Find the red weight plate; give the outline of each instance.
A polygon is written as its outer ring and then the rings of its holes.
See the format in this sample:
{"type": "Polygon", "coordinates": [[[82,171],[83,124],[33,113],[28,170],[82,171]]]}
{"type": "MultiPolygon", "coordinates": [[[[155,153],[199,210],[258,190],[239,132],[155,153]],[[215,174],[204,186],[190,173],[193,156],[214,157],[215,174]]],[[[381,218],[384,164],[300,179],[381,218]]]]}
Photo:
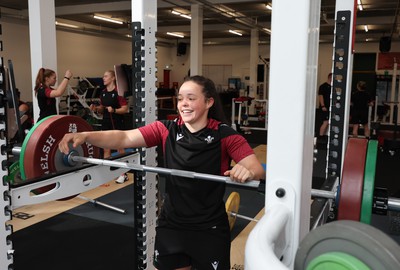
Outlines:
{"type": "Polygon", "coordinates": [[[338,220],[350,220],[359,221],[362,201],[365,166],[368,141],[367,139],[362,139],[350,138],[348,142],[344,159],[342,177],[340,187],[340,193],[338,211],[338,220]]]}
{"type": "MultiPolygon", "coordinates": [[[[21,174],[27,179],[39,177],[48,174],[65,170],[70,168],[64,164],[63,158],[64,156],[58,149],[58,145],[59,143],[66,133],[89,131],[93,130],[90,124],[89,124],[82,118],[75,116],[58,115],[45,119],[38,124],[28,138],[27,142],[24,141],[24,151],[21,157],[23,157],[23,172],[21,168],[21,174]]],[[[100,153],[99,148],[95,147],[90,144],[85,143],[76,149],[81,156],[98,158],[100,153]]],[[[40,190],[36,195],[49,190],[53,187],[46,188],[46,190],[40,190]]]]}

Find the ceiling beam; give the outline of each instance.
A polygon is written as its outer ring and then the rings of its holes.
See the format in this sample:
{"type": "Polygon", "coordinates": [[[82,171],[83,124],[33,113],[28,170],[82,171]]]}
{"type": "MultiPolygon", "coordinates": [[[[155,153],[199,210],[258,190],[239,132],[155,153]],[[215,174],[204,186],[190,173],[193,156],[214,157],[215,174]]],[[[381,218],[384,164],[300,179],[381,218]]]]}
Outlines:
{"type": "Polygon", "coordinates": [[[113,2],[97,4],[91,4],[75,5],[56,7],[55,10],[56,16],[70,15],[79,14],[93,13],[98,12],[105,12],[116,11],[131,10],[131,1],[122,1],[118,2],[113,2]]]}

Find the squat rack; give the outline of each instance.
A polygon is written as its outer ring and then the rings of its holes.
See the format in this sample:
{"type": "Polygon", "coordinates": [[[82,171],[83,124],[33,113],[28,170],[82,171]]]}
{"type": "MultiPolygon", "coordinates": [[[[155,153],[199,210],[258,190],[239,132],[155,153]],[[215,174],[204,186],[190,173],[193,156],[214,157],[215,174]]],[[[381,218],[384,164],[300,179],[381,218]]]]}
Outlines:
{"type": "MultiPolygon", "coordinates": [[[[269,110],[268,161],[266,200],[266,214],[255,228],[278,229],[278,233],[283,231],[284,241],[276,244],[276,249],[270,253],[258,255],[261,250],[246,250],[246,269],[258,269],[262,266],[275,264],[274,269],[292,269],[295,254],[299,243],[309,231],[309,219],[304,217],[310,216],[311,181],[312,175],[315,95],[318,53],[320,0],[302,0],[296,1],[282,0],[275,3],[272,19],[273,30],[271,39],[270,100],[269,110]],[[291,72],[291,83],[296,86],[290,88],[280,83],[287,79],[287,62],[297,72],[291,72]],[[296,30],[290,37],[286,34],[292,26],[288,22],[297,17],[296,30]],[[263,258],[276,252],[283,257],[282,262],[276,257],[268,257],[267,262],[263,258]],[[276,191],[284,189],[285,196],[278,195],[276,191]],[[293,39],[298,41],[294,47],[292,43],[293,39]],[[291,170],[287,170],[287,165],[291,166],[291,170]]],[[[155,47],[156,17],[156,2],[143,0],[133,0],[132,4],[133,58],[133,86],[136,98],[137,109],[136,114],[137,124],[141,125],[155,120],[155,78],[156,51],[155,47]],[[144,100],[150,101],[144,106],[144,100]]],[[[143,217],[137,221],[139,243],[140,269],[150,269],[154,234],[156,207],[156,180],[149,175],[135,181],[135,202],[140,202],[136,215],[143,217]]],[[[12,263],[12,244],[9,239],[12,229],[6,226],[0,235],[0,269],[7,269],[12,263]]],[[[8,184],[3,182],[0,189],[4,199],[0,201],[0,208],[4,209],[1,215],[0,221],[4,224],[10,219],[10,210],[11,204],[8,184]]],[[[339,0],[337,4],[337,13],[343,10],[350,11],[349,29],[353,28],[354,3],[344,0],[339,0]]],[[[154,149],[143,149],[141,164],[154,165],[156,153],[154,149]]],[[[347,45],[348,57],[344,63],[347,69],[346,76],[350,78],[352,58],[352,38],[347,45]]],[[[260,238],[255,239],[249,236],[248,245],[265,243],[260,238]]],[[[340,146],[342,150],[346,142],[346,134],[343,133],[340,146]]],[[[343,119],[348,119],[348,109],[344,105],[343,119]]],[[[2,163],[6,162],[6,155],[1,152],[0,159],[2,163]]],[[[0,129],[6,130],[6,123],[0,121],[0,129]]],[[[0,136],[0,144],[6,146],[6,139],[0,136]]],[[[345,81],[345,88],[349,89],[351,79],[345,81]]],[[[3,178],[7,175],[6,168],[1,171],[3,178]]],[[[348,104],[348,92],[343,103],[348,104]]],[[[0,114],[5,115],[4,108],[0,108],[0,114]]],[[[353,37],[351,30],[348,37],[353,37]]],[[[3,86],[1,94],[5,95],[3,86]]],[[[341,150],[338,155],[343,158],[341,150]]],[[[345,128],[349,125],[344,121],[345,128]]]]}

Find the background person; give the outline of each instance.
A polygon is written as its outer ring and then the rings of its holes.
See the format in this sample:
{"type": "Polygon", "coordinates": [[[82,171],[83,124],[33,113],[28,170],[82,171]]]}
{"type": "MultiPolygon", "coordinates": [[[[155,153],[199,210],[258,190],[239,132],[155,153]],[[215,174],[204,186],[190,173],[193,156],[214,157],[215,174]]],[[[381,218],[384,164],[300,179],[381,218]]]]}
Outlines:
{"type": "Polygon", "coordinates": [[[350,122],[352,125],[352,135],[356,137],[358,136],[358,131],[359,125],[362,125],[364,129],[364,136],[369,139],[370,134],[370,130],[368,125],[369,119],[368,120],[369,114],[369,107],[373,105],[373,101],[370,95],[366,90],[366,81],[359,81],[356,87],[356,91],[352,94],[351,98],[352,108],[352,112],[350,122]]]}
{"type": "Polygon", "coordinates": [[[331,98],[332,78],[332,73],[328,73],[327,81],[320,85],[318,92],[319,104],[321,112],[321,118],[323,121],[320,127],[319,132],[319,136],[321,137],[326,135],[327,130],[329,123],[331,98]]]}
{"type": "MultiPolygon", "coordinates": [[[[165,167],[172,169],[180,169],[212,174],[229,176],[233,181],[242,182],[254,179],[265,179],[265,171],[247,141],[237,132],[224,122],[224,115],[214,83],[210,80],[201,76],[191,76],[179,88],[177,107],[180,116],[174,120],[159,120],[137,129],[122,131],[98,131],[66,134],[59,144],[59,148],[64,154],[69,154],[69,142],[75,147],[85,142],[101,147],[109,148],[146,147],[162,146],[165,167]],[[231,159],[236,163],[230,169],[231,159]]],[[[223,199],[225,192],[225,183],[195,179],[188,180],[183,177],[169,175],[166,180],[165,197],[158,221],[156,232],[154,265],[158,269],[219,269],[230,269],[230,247],[231,243],[229,223],[223,199]]]]}
{"type": "Polygon", "coordinates": [[[67,87],[72,74],[70,70],[66,70],[64,77],[56,89],[53,88],[57,81],[57,77],[56,72],[50,69],[40,68],[37,75],[34,90],[38,101],[38,105],[40,110],[38,121],[48,116],[57,115],[56,98],[63,95],[67,87]]]}
{"type": "MultiPolygon", "coordinates": [[[[100,95],[100,105],[91,104],[90,107],[91,110],[103,114],[102,125],[101,130],[113,130],[115,129],[120,130],[125,130],[124,121],[124,114],[128,113],[128,105],[126,99],[123,97],[118,95],[116,84],[116,78],[114,70],[106,70],[103,76],[103,83],[105,87],[102,91],[100,95]]],[[[123,183],[128,180],[126,173],[117,178],[116,183],[123,183]]],[[[111,148],[104,148],[103,157],[108,159],[111,155],[111,148]]],[[[121,154],[125,153],[124,148],[119,148],[118,151],[121,154]]]]}

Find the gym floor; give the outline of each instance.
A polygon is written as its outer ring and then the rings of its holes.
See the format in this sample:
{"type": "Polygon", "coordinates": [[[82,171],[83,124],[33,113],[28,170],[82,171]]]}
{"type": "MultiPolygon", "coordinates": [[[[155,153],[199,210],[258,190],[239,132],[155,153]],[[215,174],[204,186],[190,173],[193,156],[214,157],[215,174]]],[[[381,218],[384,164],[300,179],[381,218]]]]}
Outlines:
{"type": "MultiPolygon", "coordinates": [[[[92,204],[78,197],[62,201],[55,201],[37,205],[32,205],[19,208],[13,211],[13,219],[8,223],[13,225],[12,241],[15,252],[14,257],[15,269],[100,269],[135,269],[136,265],[132,253],[135,249],[134,225],[133,178],[130,174],[130,180],[122,184],[116,184],[113,180],[95,189],[80,195],[103,202],[128,211],[125,215],[92,204]]],[[[392,155],[384,151],[378,151],[378,158],[376,180],[376,186],[387,187],[389,192],[389,196],[398,197],[400,185],[394,177],[399,163],[400,154],[392,155]]],[[[231,265],[233,269],[243,269],[245,241],[256,223],[237,218],[232,233],[231,265]]],[[[239,192],[241,201],[238,213],[257,219],[263,216],[265,196],[255,190],[241,189],[226,187],[225,201],[232,191],[239,192]]],[[[390,211],[386,216],[372,215],[372,225],[378,228],[400,243],[400,214],[390,211]]],[[[250,134],[244,135],[252,146],[261,162],[266,163],[266,144],[262,144],[266,137],[266,132],[260,131],[254,131],[250,134]]],[[[320,157],[314,165],[313,174],[313,188],[318,188],[324,175],[325,168],[324,157],[326,150],[320,148],[319,153],[320,157]]],[[[159,182],[162,190],[162,177],[159,182]]]]}
{"type": "MultiPolygon", "coordinates": [[[[113,180],[90,191],[80,194],[85,197],[92,199],[97,199],[101,202],[126,210],[126,214],[121,214],[93,204],[76,196],[69,200],[54,201],[36,205],[26,206],[13,210],[13,219],[7,223],[13,226],[12,238],[14,251],[14,269],[56,269],[60,270],[67,269],[136,269],[136,263],[132,254],[135,250],[133,187],[133,177],[130,173],[129,180],[123,184],[116,184],[113,180]]],[[[232,269],[243,269],[245,244],[248,234],[256,223],[237,218],[232,233],[232,269]]],[[[258,219],[262,217],[265,197],[256,190],[238,189],[227,186],[225,201],[232,191],[239,192],[241,201],[239,209],[240,214],[258,219]]],[[[266,145],[253,144],[255,151],[261,161],[265,163],[266,153],[266,145]]],[[[159,181],[162,190],[162,177],[159,181]]]]}

